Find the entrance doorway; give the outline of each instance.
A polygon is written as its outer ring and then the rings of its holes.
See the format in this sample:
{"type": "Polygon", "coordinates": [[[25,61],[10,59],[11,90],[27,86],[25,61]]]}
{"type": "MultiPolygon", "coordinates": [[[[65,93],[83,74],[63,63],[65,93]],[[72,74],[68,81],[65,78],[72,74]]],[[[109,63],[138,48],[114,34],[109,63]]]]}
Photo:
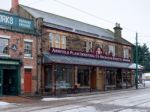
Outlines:
{"type": "Polygon", "coordinates": [[[2,94],[5,95],[18,95],[18,89],[19,91],[18,87],[19,79],[18,78],[18,74],[16,69],[3,69],[2,76],[3,74],[3,78],[2,81],[3,79],[2,83],[3,81],[2,88],[2,94]]]}

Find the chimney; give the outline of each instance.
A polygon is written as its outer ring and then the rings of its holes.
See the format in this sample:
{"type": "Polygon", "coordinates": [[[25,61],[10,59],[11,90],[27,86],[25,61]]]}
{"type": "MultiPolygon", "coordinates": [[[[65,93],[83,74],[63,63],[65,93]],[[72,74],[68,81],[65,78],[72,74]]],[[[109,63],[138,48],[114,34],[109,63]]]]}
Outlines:
{"type": "Polygon", "coordinates": [[[19,1],[17,0],[11,0],[11,5],[12,3],[11,8],[11,12],[16,13],[17,13],[18,8],[19,4],[19,1]]]}
{"type": "Polygon", "coordinates": [[[119,38],[122,37],[122,28],[121,28],[119,23],[116,23],[116,26],[114,28],[114,34],[115,38],[119,38]]]}

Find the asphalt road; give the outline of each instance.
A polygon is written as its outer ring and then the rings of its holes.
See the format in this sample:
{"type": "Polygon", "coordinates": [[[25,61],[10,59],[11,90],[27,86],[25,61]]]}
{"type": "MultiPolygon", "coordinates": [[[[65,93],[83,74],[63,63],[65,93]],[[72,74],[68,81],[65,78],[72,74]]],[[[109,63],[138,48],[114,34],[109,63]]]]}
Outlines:
{"type": "Polygon", "coordinates": [[[150,88],[145,88],[143,89],[139,89],[137,90],[133,89],[129,89],[125,90],[108,92],[103,94],[99,94],[83,96],[70,97],[58,98],[52,98],[48,97],[42,100],[44,100],[45,101],[37,100],[32,102],[28,104],[14,104],[14,108],[13,106],[8,108],[1,108],[0,111],[4,112],[150,112],[150,88]]]}

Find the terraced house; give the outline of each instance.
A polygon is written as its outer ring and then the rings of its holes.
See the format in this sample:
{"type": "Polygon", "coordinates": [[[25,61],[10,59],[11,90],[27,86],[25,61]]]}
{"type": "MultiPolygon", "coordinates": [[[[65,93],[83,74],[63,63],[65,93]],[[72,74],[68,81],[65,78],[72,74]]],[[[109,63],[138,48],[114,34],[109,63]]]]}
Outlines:
{"type": "Polygon", "coordinates": [[[25,6],[19,5],[17,0],[12,0],[12,3],[15,4],[15,10],[12,10],[12,12],[17,14],[20,16],[33,20],[36,25],[36,27],[41,36],[38,39],[37,50],[37,65],[38,69],[37,72],[39,73],[37,81],[38,85],[38,91],[44,94],[57,94],[58,92],[62,94],[65,93],[79,92],[92,91],[100,91],[112,89],[118,89],[126,87],[132,87],[134,83],[134,78],[133,69],[134,69],[132,61],[132,49],[133,45],[122,37],[120,24],[116,23],[116,25],[114,28],[114,32],[107,29],[102,28],[67,18],[46,12],[40,10],[25,6]]]}
{"type": "Polygon", "coordinates": [[[21,17],[4,10],[0,10],[0,95],[17,95],[27,93],[31,93],[29,94],[35,93],[36,89],[37,82],[36,79],[36,70],[36,42],[36,36],[34,24],[32,20],[21,17]]]}

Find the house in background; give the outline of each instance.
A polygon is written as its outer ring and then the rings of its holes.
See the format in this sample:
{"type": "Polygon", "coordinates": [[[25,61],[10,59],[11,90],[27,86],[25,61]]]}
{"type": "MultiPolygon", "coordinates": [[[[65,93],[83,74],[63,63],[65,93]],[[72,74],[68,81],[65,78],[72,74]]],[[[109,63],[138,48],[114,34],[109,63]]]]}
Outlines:
{"type": "Polygon", "coordinates": [[[29,7],[21,5],[19,5],[18,0],[12,0],[12,7],[11,12],[20,16],[33,20],[36,28],[39,33],[40,31],[40,36],[37,40],[36,44],[37,46],[36,52],[37,60],[34,60],[37,65],[37,87],[37,91],[43,94],[56,94],[61,91],[66,92],[77,92],[96,91],[100,91],[112,89],[116,89],[132,87],[134,84],[134,74],[133,70],[136,68],[130,68],[132,61],[132,49],[133,45],[129,42],[123,38],[121,33],[122,29],[118,23],[116,25],[113,32],[109,30],[74,20],[53,14],[29,7]]]}

